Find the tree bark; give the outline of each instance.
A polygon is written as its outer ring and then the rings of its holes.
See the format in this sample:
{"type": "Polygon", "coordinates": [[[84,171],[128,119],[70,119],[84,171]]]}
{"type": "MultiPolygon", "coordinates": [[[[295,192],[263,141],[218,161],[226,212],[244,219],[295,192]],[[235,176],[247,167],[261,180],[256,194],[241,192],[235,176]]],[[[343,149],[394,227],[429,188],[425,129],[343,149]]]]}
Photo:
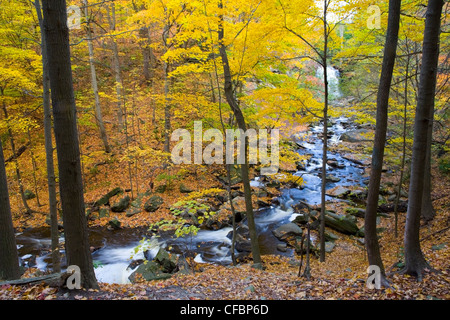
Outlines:
{"type": "MultiPolygon", "coordinates": [[[[226,99],[234,114],[239,128],[246,133],[247,127],[244,116],[235,97],[233,87],[232,79],[227,52],[224,43],[224,17],[220,13],[219,22],[218,38],[219,44],[219,50],[222,61],[224,73],[224,91],[226,99]]],[[[245,163],[240,165],[244,189],[244,194],[246,209],[246,213],[251,241],[252,253],[254,265],[259,268],[261,267],[261,258],[255,222],[251,197],[251,190],[249,176],[249,167],[247,154],[248,152],[248,142],[246,137],[244,152],[245,163]]],[[[221,12],[223,8],[223,1],[219,0],[219,8],[221,12]]]]}
{"type": "Polygon", "coordinates": [[[85,209],[79,145],[75,102],[73,86],[70,54],[69,35],[67,24],[66,0],[43,0],[44,27],[46,40],[53,109],[55,135],[59,168],[60,192],[63,215],[66,255],[68,265],[75,265],[80,268],[82,285],[85,288],[99,288],[95,276],[88,238],[87,221],[85,214],[85,209]]]}
{"type": "Polygon", "coordinates": [[[365,245],[367,250],[369,265],[375,265],[380,268],[382,275],[382,285],[386,285],[385,272],[380,252],[376,229],[376,219],[377,213],[379,192],[384,154],[388,120],[388,109],[390,89],[395,61],[398,38],[401,0],[389,0],[389,7],[388,24],[383,60],[377,98],[376,130],[372,158],[371,171],[365,217],[365,245]]]}
{"type": "Polygon", "coordinates": [[[60,264],[59,239],[57,206],[56,185],[56,177],[54,168],[52,131],[52,118],[49,71],[48,58],[46,44],[46,39],[44,29],[40,2],[39,0],[35,0],[35,6],[41,31],[41,50],[43,66],[43,98],[44,120],[44,134],[46,158],[47,177],[49,200],[49,209],[51,232],[51,240],[52,260],[53,272],[57,273],[61,271],[60,264]]]}
{"type": "Polygon", "coordinates": [[[17,250],[16,242],[11,213],[7,180],[2,144],[0,138],[0,279],[7,279],[7,280],[20,278],[19,260],[17,250]]]}
{"type": "Polygon", "coordinates": [[[92,32],[90,26],[88,7],[88,0],[83,0],[85,8],[84,10],[86,22],[86,26],[87,40],[89,55],[89,61],[91,73],[91,82],[95,100],[95,106],[96,122],[99,128],[100,132],[101,139],[106,153],[111,153],[111,149],[109,144],[107,135],[103,119],[100,102],[95,64],[94,63],[94,52],[92,40],[92,32]]]}
{"type": "Polygon", "coordinates": [[[430,267],[421,250],[419,237],[421,212],[423,201],[425,165],[427,160],[426,150],[428,145],[429,127],[432,120],[430,116],[434,105],[434,98],[436,87],[436,81],[439,51],[440,21],[443,4],[443,0],[429,0],[427,9],[422,54],[422,64],[420,76],[418,100],[417,101],[414,134],[413,150],[411,168],[408,209],[405,228],[405,238],[404,242],[405,254],[405,266],[403,273],[415,276],[421,281],[423,271],[430,267]]]}
{"type": "Polygon", "coordinates": [[[328,36],[327,13],[328,1],[324,0],[324,14],[323,21],[324,43],[324,49],[322,59],[322,64],[324,75],[324,84],[325,88],[324,97],[323,122],[324,122],[323,135],[322,175],[321,188],[321,203],[320,226],[319,235],[320,233],[320,255],[319,259],[321,263],[325,261],[325,233],[326,191],[326,176],[327,172],[326,168],[327,162],[328,140],[328,93],[328,74],[327,70],[328,48],[328,36]]]}

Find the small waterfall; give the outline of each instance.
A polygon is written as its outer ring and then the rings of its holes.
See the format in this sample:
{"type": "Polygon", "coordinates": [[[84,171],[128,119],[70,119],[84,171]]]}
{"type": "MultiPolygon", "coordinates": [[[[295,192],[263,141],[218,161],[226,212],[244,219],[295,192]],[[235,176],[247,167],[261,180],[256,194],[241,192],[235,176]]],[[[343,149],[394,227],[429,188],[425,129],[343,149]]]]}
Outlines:
{"type": "MultiPolygon", "coordinates": [[[[342,97],[342,94],[340,90],[339,83],[340,74],[338,70],[333,67],[329,66],[327,68],[327,73],[329,88],[329,98],[332,100],[337,99],[342,97]]],[[[319,66],[316,72],[316,76],[322,80],[323,83],[324,74],[324,71],[322,66],[319,66]]]]}

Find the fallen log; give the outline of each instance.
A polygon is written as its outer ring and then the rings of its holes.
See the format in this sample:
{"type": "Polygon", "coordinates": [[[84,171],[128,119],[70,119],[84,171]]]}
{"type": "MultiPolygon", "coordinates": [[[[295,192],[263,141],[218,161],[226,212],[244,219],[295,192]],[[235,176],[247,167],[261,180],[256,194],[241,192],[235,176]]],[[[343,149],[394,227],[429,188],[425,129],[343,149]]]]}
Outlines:
{"type": "Polygon", "coordinates": [[[67,280],[73,273],[63,272],[61,273],[56,273],[42,276],[38,277],[28,278],[19,279],[0,282],[0,287],[6,285],[14,285],[18,286],[23,285],[32,285],[43,284],[52,287],[63,287],[66,283],[67,280]]]}

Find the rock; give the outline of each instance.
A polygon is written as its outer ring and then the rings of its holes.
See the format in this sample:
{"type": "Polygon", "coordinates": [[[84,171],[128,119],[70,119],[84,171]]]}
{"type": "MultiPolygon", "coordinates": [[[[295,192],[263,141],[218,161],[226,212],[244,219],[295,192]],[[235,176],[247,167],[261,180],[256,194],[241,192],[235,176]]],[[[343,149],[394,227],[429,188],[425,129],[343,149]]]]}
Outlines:
{"type": "Polygon", "coordinates": [[[345,211],[349,214],[359,218],[364,218],[365,216],[365,209],[359,208],[349,208],[351,207],[347,208],[346,209],[345,211]]]}
{"type": "Polygon", "coordinates": [[[134,283],[137,275],[140,274],[146,281],[167,279],[171,277],[173,273],[177,272],[179,270],[177,258],[175,256],[171,255],[164,249],[160,248],[154,259],[151,261],[145,261],[129,276],[129,280],[134,283]]]}
{"type": "Polygon", "coordinates": [[[302,234],[302,230],[297,224],[293,223],[289,223],[282,225],[274,230],[272,231],[275,237],[276,237],[281,240],[287,240],[290,238],[303,235],[302,234]]]}
{"type": "Polygon", "coordinates": [[[36,198],[36,195],[31,191],[27,189],[27,190],[24,191],[24,196],[26,200],[30,200],[36,198]]]}
{"type": "Polygon", "coordinates": [[[164,193],[167,189],[167,185],[159,185],[155,190],[155,192],[160,193],[164,193]]]}
{"type": "Polygon", "coordinates": [[[105,207],[99,209],[99,213],[98,217],[101,218],[108,217],[110,213],[109,209],[105,207]]]}
{"type": "Polygon", "coordinates": [[[156,195],[154,195],[148,199],[144,205],[144,210],[148,212],[154,212],[160,208],[164,201],[160,196],[156,195]]]}
{"type": "Polygon", "coordinates": [[[308,223],[309,219],[307,214],[298,214],[292,222],[298,225],[304,225],[308,223]]]}
{"type": "Polygon", "coordinates": [[[372,138],[368,137],[371,135],[372,131],[365,129],[356,129],[358,130],[354,130],[346,132],[342,134],[340,139],[343,141],[353,143],[372,141],[372,138]]]}
{"type": "Polygon", "coordinates": [[[190,193],[194,191],[192,190],[184,185],[185,184],[180,184],[179,189],[181,193],[190,193]]]}
{"type": "Polygon", "coordinates": [[[116,218],[114,218],[108,222],[108,229],[111,230],[117,230],[121,229],[121,222],[116,218]]]}
{"type": "Polygon", "coordinates": [[[157,262],[161,267],[161,270],[165,273],[173,273],[176,269],[177,268],[176,259],[168,253],[165,249],[161,248],[160,248],[153,261],[157,262]]]}
{"type": "Polygon", "coordinates": [[[342,155],[342,158],[353,162],[362,166],[367,166],[371,165],[371,156],[362,154],[344,154],[346,155],[342,155]]]}
{"type": "Polygon", "coordinates": [[[142,264],[130,275],[128,279],[133,283],[134,283],[137,275],[139,274],[147,281],[158,280],[162,280],[170,278],[173,274],[163,272],[160,267],[160,266],[157,262],[153,261],[146,261],[148,262],[142,264]]]}
{"type": "Polygon", "coordinates": [[[335,241],[339,239],[339,237],[335,234],[331,232],[325,232],[324,237],[325,235],[325,240],[328,241],[335,241]]]}
{"type": "Polygon", "coordinates": [[[110,199],[115,196],[124,192],[122,188],[118,187],[109,192],[100,199],[95,202],[94,205],[95,207],[99,207],[99,206],[108,204],[110,199]]]}
{"type": "Polygon", "coordinates": [[[346,216],[342,215],[334,214],[330,212],[326,212],[325,217],[325,225],[335,230],[345,234],[354,235],[359,231],[359,229],[355,222],[356,219],[352,219],[352,217],[350,216],[346,216]]]}
{"type": "Polygon", "coordinates": [[[252,250],[251,241],[250,239],[243,236],[244,235],[237,234],[236,236],[235,249],[240,252],[251,252],[252,250]]]}
{"type": "Polygon", "coordinates": [[[131,208],[126,211],[126,217],[131,217],[137,214],[142,212],[143,211],[139,208],[131,208]]]}
{"type": "Polygon", "coordinates": [[[130,204],[131,200],[129,196],[125,196],[125,197],[120,199],[118,202],[114,203],[111,207],[111,211],[114,212],[118,213],[121,212],[125,212],[128,207],[130,204]]]}
{"type": "Polygon", "coordinates": [[[339,198],[344,198],[349,194],[351,193],[351,190],[348,188],[341,186],[337,186],[333,188],[326,191],[326,195],[339,198]]]}
{"type": "Polygon", "coordinates": [[[257,202],[258,207],[260,208],[265,207],[269,207],[270,205],[270,203],[269,202],[264,200],[258,199],[257,202]]]}
{"type": "MultiPolygon", "coordinates": [[[[242,182],[241,174],[240,170],[238,166],[231,166],[230,174],[231,180],[231,184],[232,186],[242,182]]],[[[217,177],[223,184],[228,185],[228,181],[227,174],[225,174],[217,177]]]]}
{"type": "Polygon", "coordinates": [[[325,252],[327,253],[331,253],[335,246],[336,246],[334,242],[325,242],[325,252]]]}
{"type": "Polygon", "coordinates": [[[333,182],[337,182],[341,181],[341,179],[332,175],[327,175],[326,177],[326,181],[333,182]]]}
{"type": "Polygon", "coordinates": [[[285,243],[281,243],[277,245],[277,250],[281,252],[286,252],[287,250],[287,244],[285,243]]]}

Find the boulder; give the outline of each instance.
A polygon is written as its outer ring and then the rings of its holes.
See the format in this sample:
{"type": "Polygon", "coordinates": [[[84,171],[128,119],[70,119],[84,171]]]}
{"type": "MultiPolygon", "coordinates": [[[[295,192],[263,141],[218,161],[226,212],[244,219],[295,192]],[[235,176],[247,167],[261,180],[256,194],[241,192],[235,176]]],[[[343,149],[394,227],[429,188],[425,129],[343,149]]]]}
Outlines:
{"type": "Polygon", "coordinates": [[[111,211],[114,212],[118,213],[121,212],[125,212],[128,207],[130,204],[131,200],[129,196],[128,195],[122,198],[118,201],[111,205],[111,211]]]}
{"type": "Polygon", "coordinates": [[[164,201],[160,196],[156,195],[154,195],[148,199],[144,205],[144,210],[148,212],[154,212],[158,210],[163,203],[164,201]]]}
{"type": "Polygon", "coordinates": [[[131,208],[126,211],[126,217],[131,217],[143,211],[139,208],[131,208]]]}
{"type": "Polygon", "coordinates": [[[344,198],[351,193],[351,190],[348,188],[341,186],[337,186],[333,188],[326,191],[326,195],[339,198],[344,198]]]}
{"type": "Polygon", "coordinates": [[[175,256],[171,255],[164,249],[160,248],[154,259],[151,261],[146,260],[129,276],[129,280],[134,283],[137,275],[139,274],[147,281],[158,280],[162,280],[170,278],[172,274],[178,271],[177,260],[175,256]]]}
{"type": "Polygon", "coordinates": [[[117,230],[121,229],[121,222],[116,218],[111,219],[108,223],[108,227],[106,227],[110,230],[117,230]]]}
{"type": "Polygon", "coordinates": [[[301,236],[302,234],[302,230],[297,224],[293,223],[289,223],[282,225],[274,230],[272,231],[275,237],[276,237],[280,240],[288,240],[293,237],[301,236]]]}
{"type": "Polygon", "coordinates": [[[335,214],[330,212],[326,212],[325,217],[325,225],[335,230],[345,234],[354,235],[359,231],[359,229],[355,222],[355,218],[351,216],[347,216],[335,214]]]}
{"type": "Polygon", "coordinates": [[[36,195],[31,191],[27,189],[27,190],[24,191],[24,196],[26,200],[30,200],[36,198],[36,195]]]}
{"type": "Polygon", "coordinates": [[[341,140],[346,142],[355,143],[361,142],[372,141],[370,137],[372,131],[365,129],[356,129],[358,130],[354,130],[346,132],[341,135],[341,140]]]}
{"type": "Polygon", "coordinates": [[[187,187],[183,184],[180,184],[179,189],[180,192],[183,193],[189,193],[193,192],[193,190],[187,187]]]}
{"type": "Polygon", "coordinates": [[[110,199],[115,196],[124,192],[124,191],[122,188],[118,187],[109,192],[94,203],[94,207],[97,207],[108,204],[110,199]]]}

